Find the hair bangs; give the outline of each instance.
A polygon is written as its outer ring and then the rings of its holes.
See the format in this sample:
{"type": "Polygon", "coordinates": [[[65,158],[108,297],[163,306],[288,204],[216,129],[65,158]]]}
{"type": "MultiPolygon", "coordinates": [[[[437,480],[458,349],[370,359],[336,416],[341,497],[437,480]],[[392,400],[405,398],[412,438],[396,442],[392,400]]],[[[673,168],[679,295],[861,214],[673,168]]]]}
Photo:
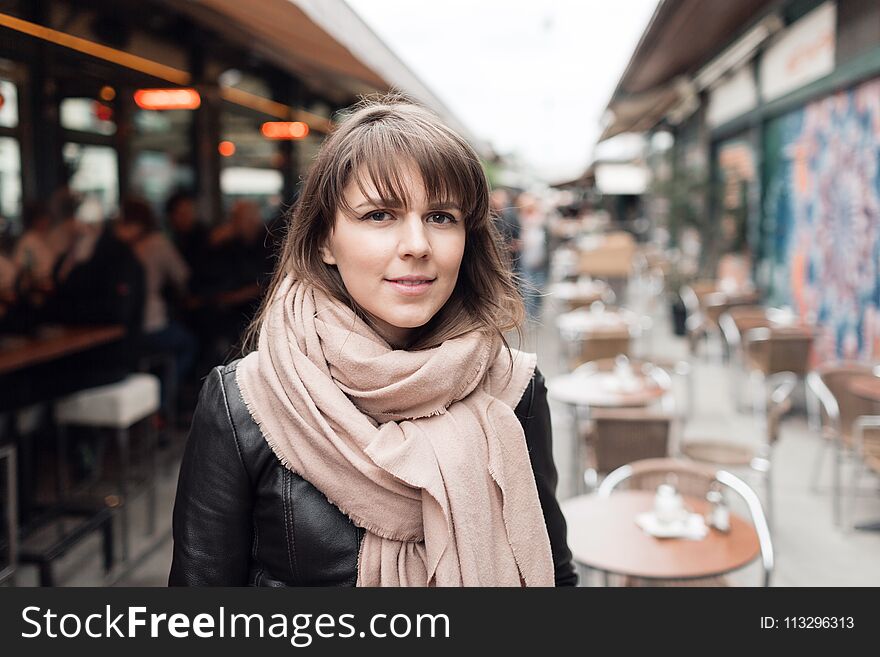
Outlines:
{"type": "MultiPolygon", "coordinates": [[[[353,181],[365,197],[372,198],[391,207],[406,207],[411,205],[408,191],[409,187],[402,174],[407,167],[401,165],[408,162],[419,172],[428,202],[432,204],[454,204],[459,207],[467,225],[479,216],[486,201],[482,197],[487,193],[479,183],[481,176],[480,164],[468,155],[467,150],[451,135],[428,129],[428,126],[398,125],[387,122],[376,122],[361,126],[356,138],[352,139],[344,174],[346,186],[353,181]]],[[[341,208],[348,212],[354,212],[341,194],[338,201],[341,208]]]]}

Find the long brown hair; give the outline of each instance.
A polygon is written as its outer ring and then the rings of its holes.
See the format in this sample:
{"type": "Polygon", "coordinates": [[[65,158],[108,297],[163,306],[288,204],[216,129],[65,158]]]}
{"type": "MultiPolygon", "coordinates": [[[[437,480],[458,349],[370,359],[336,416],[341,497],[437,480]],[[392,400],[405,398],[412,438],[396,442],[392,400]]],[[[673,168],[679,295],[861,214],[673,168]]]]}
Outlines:
{"type": "Polygon", "coordinates": [[[507,253],[489,207],[488,183],[478,157],[470,145],[428,110],[398,95],[362,100],[324,142],[310,170],[297,203],[289,217],[287,232],[269,289],[243,340],[243,353],[254,350],[267,309],[286,275],[309,283],[345,303],[370,324],[370,318],[349,295],[336,267],[323,263],[320,250],[331,233],[338,211],[348,211],[343,193],[353,176],[364,193],[367,179],[382,198],[405,204],[407,200],[398,162],[411,161],[420,172],[429,200],[441,202],[454,201],[462,210],[466,234],[465,248],[457,282],[450,298],[437,314],[414,334],[406,349],[426,349],[476,329],[500,336],[506,345],[503,333],[514,328],[519,332],[524,318],[524,306],[511,273],[507,253]]]}

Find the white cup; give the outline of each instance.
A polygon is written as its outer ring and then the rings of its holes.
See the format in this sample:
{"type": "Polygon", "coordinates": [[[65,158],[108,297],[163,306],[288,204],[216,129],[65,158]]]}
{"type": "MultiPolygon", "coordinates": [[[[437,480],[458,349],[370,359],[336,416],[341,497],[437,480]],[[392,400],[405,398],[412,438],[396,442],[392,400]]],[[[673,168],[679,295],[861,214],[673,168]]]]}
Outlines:
{"type": "Polygon", "coordinates": [[[654,513],[657,521],[663,524],[668,524],[676,521],[681,518],[683,507],[683,502],[681,497],[677,492],[674,487],[668,484],[661,484],[657,489],[654,500],[654,513]]]}

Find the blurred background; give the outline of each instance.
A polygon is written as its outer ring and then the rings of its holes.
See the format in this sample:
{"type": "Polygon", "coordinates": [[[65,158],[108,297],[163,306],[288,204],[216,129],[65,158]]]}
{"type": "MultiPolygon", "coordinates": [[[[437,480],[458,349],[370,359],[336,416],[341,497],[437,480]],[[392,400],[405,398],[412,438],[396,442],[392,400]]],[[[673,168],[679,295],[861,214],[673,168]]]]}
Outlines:
{"type": "MultiPolygon", "coordinates": [[[[754,584],[757,570],[785,585],[880,585],[880,488],[880,389],[880,75],[880,5],[874,0],[624,0],[610,5],[596,0],[406,2],[402,0],[0,0],[0,562],[0,581],[12,585],[164,585],[170,561],[170,519],[177,469],[201,382],[213,366],[233,360],[274,266],[286,219],[321,142],[360,96],[397,90],[428,106],[476,147],[492,187],[492,204],[530,315],[520,346],[537,352],[551,392],[560,496],[572,527],[585,523],[577,505],[617,467],[647,458],[672,458],[664,467],[698,463],[738,472],[761,502],[736,508],[755,533],[741,560],[706,572],[667,572],[610,583],[717,580],[730,571],[754,584]],[[641,412],[663,412],[667,428],[647,430],[641,412]],[[601,413],[626,410],[615,429],[601,413]],[[607,441],[625,448],[608,460],[607,441]]],[[[610,582],[597,575],[612,570],[588,543],[575,549],[586,584],[610,582]]],[[[718,483],[691,493],[705,506],[718,483]]]]}

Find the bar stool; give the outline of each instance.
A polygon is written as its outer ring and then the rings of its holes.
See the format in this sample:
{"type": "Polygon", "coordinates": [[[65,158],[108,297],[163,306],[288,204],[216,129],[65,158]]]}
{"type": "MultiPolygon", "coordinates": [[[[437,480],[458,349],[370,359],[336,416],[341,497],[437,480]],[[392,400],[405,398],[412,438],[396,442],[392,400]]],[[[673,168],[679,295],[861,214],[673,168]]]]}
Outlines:
{"type": "MultiPolygon", "coordinates": [[[[63,456],[66,452],[66,426],[73,425],[115,429],[120,463],[118,473],[118,490],[121,500],[119,511],[122,535],[122,561],[127,561],[129,557],[129,521],[128,514],[129,490],[130,428],[139,422],[155,414],[160,409],[160,380],[152,374],[135,373],[118,382],[80,391],[58,401],[55,405],[55,416],[58,427],[59,462],[63,462],[63,456]]],[[[154,532],[156,513],[157,432],[152,426],[149,432],[150,474],[148,480],[148,535],[154,532]]],[[[62,495],[66,495],[68,487],[63,468],[59,468],[59,489],[62,495]]]]}

